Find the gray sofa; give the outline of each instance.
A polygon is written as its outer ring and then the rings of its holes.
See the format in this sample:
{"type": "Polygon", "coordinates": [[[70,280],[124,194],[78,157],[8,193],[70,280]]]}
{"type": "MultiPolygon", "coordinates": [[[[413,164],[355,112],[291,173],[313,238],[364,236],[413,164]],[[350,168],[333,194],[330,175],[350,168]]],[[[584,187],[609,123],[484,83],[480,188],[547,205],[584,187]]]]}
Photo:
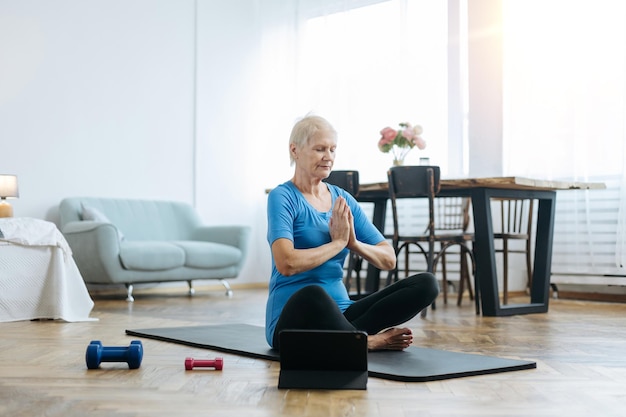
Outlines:
{"type": "Polygon", "coordinates": [[[186,203],[167,201],[81,197],[63,199],[59,206],[60,229],[70,246],[77,265],[86,284],[124,284],[127,289],[127,301],[133,301],[133,284],[184,281],[188,282],[190,295],[194,292],[192,280],[218,279],[225,286],[228,296],[232,295],[232,291],[226,279],[237,277],[246,258],[250,227],[239,225],[205,226],[193,207],[186,203]]]}

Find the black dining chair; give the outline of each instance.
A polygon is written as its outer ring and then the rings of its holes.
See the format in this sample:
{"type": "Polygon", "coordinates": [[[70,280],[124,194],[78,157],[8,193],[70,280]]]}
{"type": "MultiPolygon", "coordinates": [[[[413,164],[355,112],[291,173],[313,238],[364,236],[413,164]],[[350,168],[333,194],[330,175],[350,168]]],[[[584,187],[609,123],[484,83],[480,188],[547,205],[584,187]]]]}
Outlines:
{"type": "MultiPolygon", "coordinates": [[[[404,252],[404,269],[405,277],[410,275],[410,254],[422,254],[425,260],[427,271],[435,273],[438,262],[444,260],[447,249],[456,246],[460,249],[461,263],[460,289],[466,283],[471,295],[470,273],[471,264],[471,275],[475,277],[475,265],[472,247],[473,235],[466,230],[469,219],[469,200],[456,200],[454,216],[450,204],[453,200],[445,201],[451,197],[438,196],[439,190],[440,168],[436,166],[399,166],[391,168],[388,172],[389,194],[391,203],[394,233],[389,236],[397,256],[404,252]],[[400,221],[400,200],[426,200],[428,207],[425,230],[416,232],[416,226],[407,221],[400,221]],[[462,219],[458,220],[452,221],[453,217],[462,219]],[[457,230],[452,229],[452,224],[457,230]],[[470,260],[469,266],[466,259],[470,260]]],[[[398,266],[388,274],[387,285],[399,279],[398,266]]],[[[442,280],[444,304],[447,300],[447,276],[443,275],[442,280]]],[[[476,309],[479,314],[478,292],[474,282],[476,309]]],[[[403,213],[410,219],[412,213],[403,213]]],[[[410,206],[404,205],[403,209],[410,210],[410,206]]],[[[426,309],[422,311],[422,316],[426,316],[426,309]]],[[[431,306],[435,308],[435,303],[431,306]]]]}
{"type": "MultiPolygon", "coordinates": [[[[471,199],[468,197],[457,197],[439,196],[435,198],[435,224],[437,229],[437,233],[458,233],[469,238],[471,237],[473,243],[473,234],[468,232],[470,221],[470,207],[471,199]]],[[[459,275],[460,273],[459,285],[457,289],[457,305],[460,306],[466,289],[469,295],[470,300],[474,300],[474,294],[470,280],[466,254],[462,251],[459,253],[454,253],[459,255],[459,275]]],[[[440,257],[443,288],[443,295],[444,303],[447,303],[448,263],[449,259],[447,250],[442,252],[440,257]]]]}
{"type": "MultiPolygon", "coordinates": [[[[344,283],[351,299],[358,299],[363,296],[361,288],[361,272],[363,263],[363,259],[355,253],[351,251],[348,257],[348,264],[346,270],[346,275],[344,279],[344,283]],[[356,294],[350,294],[353,274],[355,275],[354,280],[356,284],[356,294]]],[[[324,181],[342,188],[353,196],[357,195],[359,191],[359,173],[355,170],[337,170],[332,172],[324,181]]]]}

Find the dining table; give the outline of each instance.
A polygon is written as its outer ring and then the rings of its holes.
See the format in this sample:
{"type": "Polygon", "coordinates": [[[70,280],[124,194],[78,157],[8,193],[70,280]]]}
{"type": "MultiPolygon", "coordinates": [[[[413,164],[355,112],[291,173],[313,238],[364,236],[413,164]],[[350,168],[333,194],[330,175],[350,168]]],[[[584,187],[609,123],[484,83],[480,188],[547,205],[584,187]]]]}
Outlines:
{"type": "MultiPolygon", "coordinates": [[[[506,316],[535,313],[546,313],[549,307],[551,264],[557,191],[572,190],[589,190],[606,188],[605,183],[544,180],[513,176],[451,179],[441,178],[439,196],[470,197],[472,205],[474,234],[474,250],[476,273],[476,297],[480,297],[480,309],[484,316],[506,316]],[[536,221],[535,249],[529,302],[503,305],[500,302],[497,273],[491,203],[491,198],[530,198],[538,201],[536,221]]],[[[358,194],[354,197],[360,202],[374,203],[372,222],[384,234],[388,196],[388,182],[360,183],[358,194]]],[[[368,264],[365,286],[365,294],[380,290],[380,270],[368,264]]]]}

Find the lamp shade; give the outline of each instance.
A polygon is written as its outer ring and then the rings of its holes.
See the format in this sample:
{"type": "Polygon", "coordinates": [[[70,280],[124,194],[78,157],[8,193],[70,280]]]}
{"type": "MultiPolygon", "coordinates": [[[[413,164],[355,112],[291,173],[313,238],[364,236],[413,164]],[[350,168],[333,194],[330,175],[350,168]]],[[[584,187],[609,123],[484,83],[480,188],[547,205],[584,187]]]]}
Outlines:
{"type": "Polygon", "coordinates": [[[4,174],[0,174],[0,199],[15,198],[19,197],[19,194],[17,182],[17,176],[15,175],[4,174]]]}

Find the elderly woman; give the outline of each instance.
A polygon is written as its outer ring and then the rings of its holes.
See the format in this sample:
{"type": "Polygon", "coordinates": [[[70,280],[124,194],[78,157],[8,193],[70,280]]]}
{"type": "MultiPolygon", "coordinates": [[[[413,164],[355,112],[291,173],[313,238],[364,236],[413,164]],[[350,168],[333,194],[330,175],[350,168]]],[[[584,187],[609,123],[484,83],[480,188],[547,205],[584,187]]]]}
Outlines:
{"type": "Polygon", "coordinates": [[[293,177],[270,192],[268,198],[268,239],[272,255],[272,272],[266,309],[266,338],[271,347],[279,350],[279,332],[284,329],[337,330],[360,330],[368,333],[368,350],[403,350],[413,342],[411,329],[394,327],[406,322],[432,303],[438,294],[438,283],[431,273],[421,273],[401,280],[375,293],[356,301],[351,300],[343,283],[343,264],[349,251],[353,251],[378,268],[388,270],[395,268],[396,258],[393,248],[366,216],[354,198],[343,189],[323,182],[332,171],[337,145],[337,134],[329,122],[318,116],[310,115],[298,121],[292,129],[289,145],[291,164],[296,166],[293,177]]]}

